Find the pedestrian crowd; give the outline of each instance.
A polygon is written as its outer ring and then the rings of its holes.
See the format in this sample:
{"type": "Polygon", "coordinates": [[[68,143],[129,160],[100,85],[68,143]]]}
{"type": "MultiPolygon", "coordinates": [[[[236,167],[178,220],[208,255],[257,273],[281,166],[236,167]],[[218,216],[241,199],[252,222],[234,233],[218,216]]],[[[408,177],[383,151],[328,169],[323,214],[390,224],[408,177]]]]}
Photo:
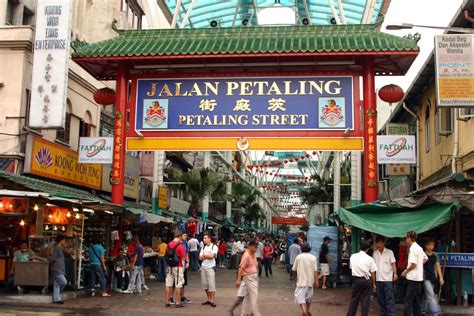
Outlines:
{"type": "MultiPolygon", "coordinates": [[[[260,315],[257,302],[258,298],[259,279],[264,271],[267,278],[273,276],[272,266],[274,262],[280,261],[282,267],[286,267],[291,281],[295,282],[294,301],[300,307],[302,316],[311,316],[310,308],[315,288],[329,289],[330,266],[334,263],[330,254],[329,245],[332,240],[329,236],[324,237],[317,256],[311,252],[311,247],[303,233],[297,235],[287,248],[286,240],[278,240],[274,236],[256,235],[234,236],[227,241],[222,238],[218,242],[212,234],[204,233],[200,241],[194,236],[188,239],[188,234],[176,231],[173,239],[167,243],[163,239],[156,248],[158,252],[156,279],[165,282],[165,307],[181,308],[193,302],[185,297],[188,270],[192,272],[200,272],[202,290],[205,294],[205,301],[201,304],[216,308],[216,269],[221,268],[236,269],[236,279],[237,297],[230,310],[231,315],[241,305],[241,315],[260,315]]],[[[405,316],[429,314],[441,316],[441,310],[435,290],[438,285],[443,287],[444,281],[439,258],[435,252],[435,241],[431,240],[426,241],[423,249],[417,242],[417,234],[413,231],[408,231],[402,245],[406,244],[406,259],[399,255],[399,263],[395,258],[394,252],[386,246],[386,239],[382,236],[377,236],[372,245],[368,239],[360,241],[360,251],[350,256],[350,268],[352,275],[352,292],[347,313],[348,316],[355,315],[360,304],[361,316],[369,315],[370,296],[374,294],[379,307],[380,315],[397,316],[397,300],[395,289],[403,299],[405,316]]],[[[128,256],[122,248],[114,261],[114,274],[117,292],[127,294],[140,293],[148,288],[145,283],[144,270],[144,248],[135,234],[127,250],[128,256]]],[[[98,240],[94,240],[88,249],[90,261],[90,280],[89,284],[91,296],[95,296],[98,291],[103,298],[110,296],[106,289],[106,277],[105,250],[98,240]]],[[[64,237],[58,236],[51,257],[52,270],[54,279],[54,303],[62,304],[60,293],[66,284],[63,253],[64,237]]],[[[26,247],[18,256],[30,252],[26,247]]]]}

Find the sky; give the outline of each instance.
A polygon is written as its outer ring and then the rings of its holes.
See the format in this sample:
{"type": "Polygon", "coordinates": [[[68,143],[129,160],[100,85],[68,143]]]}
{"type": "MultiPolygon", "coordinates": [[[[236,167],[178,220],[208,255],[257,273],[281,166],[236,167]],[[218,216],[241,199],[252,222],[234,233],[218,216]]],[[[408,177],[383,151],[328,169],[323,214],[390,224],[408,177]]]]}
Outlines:
{"type": "MultiPolygon", "coordinates": [[[[377,89],[392,83],[398,85],[406,92],[430,54],[434,46],[434,36],[438,34],[442,34],[444,30],[435,30],[427,28],[415,28],[411,30],[390,31],[385,29],[386,25],[408,23],[420,25],[439,26],[443,27],[449,25],[454,16],[461,7],[463,0],[392,0],[387,13],[381,31],[399,36],[417,33],[421,33],[421,40],[417,43],[420,47],[420,53],[408,72],[405,76],[383,76],[376,77],[375,83],[377,89]]],[[[378,128],[382,127],[383,123],[388,119],[391,110],[388,104],[378,99],[378,128]]],[[[396,106],[392,104],[392,109],[396,106]]]]}

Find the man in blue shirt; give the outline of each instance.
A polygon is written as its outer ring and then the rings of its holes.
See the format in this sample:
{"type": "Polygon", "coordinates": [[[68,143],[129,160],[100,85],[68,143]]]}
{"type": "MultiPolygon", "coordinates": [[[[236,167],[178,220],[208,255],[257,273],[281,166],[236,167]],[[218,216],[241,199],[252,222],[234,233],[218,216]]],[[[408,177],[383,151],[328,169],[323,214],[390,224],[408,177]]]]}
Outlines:
{"type": "Polygon", "coordinates": [[[91,296],[95,296],[95,291],[97,278],[100,286],[100,291],[103,297],[107,297],[111,295],[106,292],[106,286],[105,273],[106,269],[105,260],[105,250],[103,246],[102,246],[98,237],[95,237],[93,242],[88,251],[90,259],[90,263],[91,277],[90,282],[91,292],[91,296]]]}
{"type": "Polygon", "coordinates": [[[144,250],[139,241],[138,235],[134,235],[132,240],[132,244],[134,247],[134,252],[131,256],[130,265],[132,266],[132,270],[128,289],[122,293],[131,294],[135,292],[140,294],[142,291],[142,279],[140,275],[143,273],[144,261],[144,250]]]}

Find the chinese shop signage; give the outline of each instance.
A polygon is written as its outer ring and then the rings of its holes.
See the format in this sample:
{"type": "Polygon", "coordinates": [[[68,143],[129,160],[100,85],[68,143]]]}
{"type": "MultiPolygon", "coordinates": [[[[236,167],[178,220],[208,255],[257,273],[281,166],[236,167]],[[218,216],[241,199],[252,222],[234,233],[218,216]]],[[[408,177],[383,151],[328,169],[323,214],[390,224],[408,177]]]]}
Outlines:
{"type": "Polygon", "coordinates": [[[415,136],[403,135],[378,135],[377,138],[377,162],[380,164],[396,163],[407,164],[412,164],[416,163],[416,143],[415,136]]]}
{"type": "Polygon", "coordinates": [[[29,118],[29,126],[33,128],[64,128],[67,90],[68,68],[67,62],[69,57],[71,2],[70,0],[38,0],[36,10],[36,27],[34,49],[32,79],[31,104],[29,118]]]}
{"type": "Polygon", "coordinates": [[[171,79],[138,79],[136,85],[137,94],[136,105],[135,130],[141,133],[148,131],[222,131],[269,130],[292,131],[325,130],[345,130],[354,128],[353,78],[349,76],[322,77],[291,77],[279,78],[271,77],[253,78],[171,79]]]}
{"type": "Polygon", "coordinates": [[[466,107],[470,107],[474,106],[474,43],[473,39],[474,35],[458,34],[447,34],[443,35],[435,36],[436,75],[437,93],[437,106],[466,107]]]}
{"type": "Polygon", "coordinates": [[[35,137],[28,137],[27,144],[27,154],[25,160],[25,173],[29,173],[47,178],[95,189],[101,189],[102,171],[102,166],[98,164],[80,164],[78,160],[78,153],[61,145],[49,142],[43,139],[35,137]]]}

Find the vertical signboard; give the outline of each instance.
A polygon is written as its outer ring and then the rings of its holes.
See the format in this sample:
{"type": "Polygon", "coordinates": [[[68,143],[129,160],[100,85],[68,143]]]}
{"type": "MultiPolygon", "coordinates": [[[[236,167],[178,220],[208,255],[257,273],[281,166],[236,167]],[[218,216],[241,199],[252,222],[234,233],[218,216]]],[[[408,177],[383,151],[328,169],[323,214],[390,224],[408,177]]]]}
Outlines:
{"type": "Polygon", "coordinates": [[[455,34],[440,35],[435,37],[435,47],[436,63],[435,67],[436,73],[437,95],[437,102],[438,106],[456,107],[470,107],[474,106],[474,56],[473,39],[474,35],[455,34]]]}
{"type": "Polygon", "coordinates": [[[33,63],[31,95],[31,103],[29,117],[29,126],[33,128],[47,129],[64,128],[67,90],[68,68],[67,64],[69,57],[71,2],[70,0],[38,0],[36,12],[36,26],[33,63]]]}

